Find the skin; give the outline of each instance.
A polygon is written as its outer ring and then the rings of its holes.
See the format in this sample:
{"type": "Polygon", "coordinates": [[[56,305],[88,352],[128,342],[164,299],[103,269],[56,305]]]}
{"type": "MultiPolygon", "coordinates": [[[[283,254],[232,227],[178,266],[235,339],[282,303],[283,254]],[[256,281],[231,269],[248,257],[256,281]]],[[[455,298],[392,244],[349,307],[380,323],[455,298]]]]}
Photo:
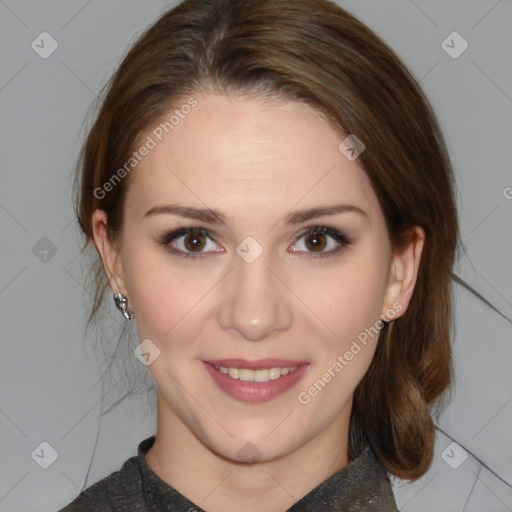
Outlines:
{"type": "MultiPolygon", "coordinates": [[[[195,96],[199,104],[151,151],[130,175],[123,229],[116,243],[108,243],[105,212],[98,210],[93,213],[94,240],[113,292],[122,291],[135,315],[140,340],[150,339],[161,353],[148,367],[158,389],[158,427],[156,441],[145,459],[158,476],[208,512],[249,510],[270,512],[285,510],[348,462],[348,428],[353,392],[365,373],[376,349],[376,335],[307,405],[298,402],[298,392],[307,391],[350,346],[360,333],[383,318],[397,318],[406,311],[414,288],[425,237],[423,230],[417,226],[408,246],[400,253],[392,251],[382,211],[359,160],[349,161],[337,148],[344,137],[311,107],[295,102],[266,102],[253,98],[201,93],[195,96]],[[287,392],[265,403],[248,403],[234,399],[219,389],[200,361],[233,357],[251,360],[272,357],[308,361],[310,365],[304,377],[287,392]],[[187,258],[173,254],[158,239],[181,226],[209,229],[213,239],[204,238],[203,257],[187,258]],[[144,215],[151,208],[172,203],[218,210],[228,218],[227,226],[166,214],[144,215]],[[342,203],[355,205],[367,215],[348,212],[316,218],[294,225],[284,223],[285,216],[298,210],[342,203]],[[329,235],[320,235],[321,249],[301,234],[311,226],[328,226],[345,234],[353,243],[325,257],[317,257],[339,246],[329,235]],[[256,260],[248,264],[235,250],[247,236],[253,237],[264,250],[256,260]],[[250,441],[262,456],[255,464],[240,463],[238,453],[250,441]]],[[[185,237],[172,241],[173,247],[186,251],[185,237]]]]}

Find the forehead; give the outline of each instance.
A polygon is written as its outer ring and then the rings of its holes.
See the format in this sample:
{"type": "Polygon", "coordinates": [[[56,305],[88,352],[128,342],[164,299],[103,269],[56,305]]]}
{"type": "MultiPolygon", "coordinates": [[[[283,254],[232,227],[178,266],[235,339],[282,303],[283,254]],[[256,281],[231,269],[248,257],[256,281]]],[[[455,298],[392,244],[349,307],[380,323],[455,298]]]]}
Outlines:
{"type": "Polygon", "coordinates": [[[274,210],[281,213],[296,204],[301,207],[315,206],[322,203],[351,202],[371,213],[378,214],[377,201],[365,172],[357,161],[350,161],[339,151],[338,146],[345,136],[333,128],[318,112],[307,105],[296,102],[265,103],[260,99],[235,96],[202,94],[194,96],[197,103],[192,109],[172,109],[163,120],[170,120],[174,112],[173,123],[152,127],[141,140],[153,140],[154,146],[130,175],[129,205],[142,208],[177,200],[226,211],[230,207],[247,210],[252,206],[274,210]]]}

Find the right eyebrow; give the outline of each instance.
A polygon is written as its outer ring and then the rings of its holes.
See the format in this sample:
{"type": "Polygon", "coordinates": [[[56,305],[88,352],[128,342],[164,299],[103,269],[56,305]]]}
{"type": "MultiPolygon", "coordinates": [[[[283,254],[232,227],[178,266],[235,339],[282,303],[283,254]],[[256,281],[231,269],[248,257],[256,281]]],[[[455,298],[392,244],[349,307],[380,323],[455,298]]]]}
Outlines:
{"type": "MultiPolygon", "coordinates": [[[[147,217],[155,215],[168,214],[202,221],[207,223],[229,225],[227,217],[219,211],[207,208],[202,208],[182,206],[175,204],[154,206],[143,215],[147,217]]],[[[290,213],[285,216],[285,223],[293,225],[302,223],[319,217],[336,215],[344,213],[356,213],[368,219],[368,214],[363,210],[355,205],[345,204],[338,204],[327,206],[319,206],[290,213]]]]}

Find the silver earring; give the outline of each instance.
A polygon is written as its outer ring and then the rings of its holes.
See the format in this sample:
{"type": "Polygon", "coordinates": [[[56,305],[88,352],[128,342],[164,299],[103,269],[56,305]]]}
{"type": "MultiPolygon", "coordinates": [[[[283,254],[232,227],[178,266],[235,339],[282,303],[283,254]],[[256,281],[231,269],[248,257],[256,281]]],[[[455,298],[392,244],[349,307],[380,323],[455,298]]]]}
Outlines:
{"type": "Polygon", "coordinates": [[[127,320],[132,320],[134,315],[132,311],[128,311],[127,306],[128,299],[122,294],[118,292],[113,295],[116,307],[121,310],[122,313],[127,320]]]}

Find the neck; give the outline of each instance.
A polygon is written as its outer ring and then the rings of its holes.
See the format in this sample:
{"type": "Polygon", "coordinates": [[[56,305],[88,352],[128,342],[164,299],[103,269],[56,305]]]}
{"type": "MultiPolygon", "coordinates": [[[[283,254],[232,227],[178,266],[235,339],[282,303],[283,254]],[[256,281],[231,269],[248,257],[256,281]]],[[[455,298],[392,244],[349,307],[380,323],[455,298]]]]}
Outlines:
{"type": "Polygon", "coordinates": [[[228,459],[211,450],[184,424],[160,394],[158,398],[158,428],[155,442],[145,457],[149,466],[160,478],[198,506],[209,512],[238,512],[243,509],[258,512],[278,512],[287,509],[334,473],[348,464],[348,428],[351,403],[346,411],[342,411],[326,428],[295,450],[274,460],[256,463],[250,465],[228,459]]]}

